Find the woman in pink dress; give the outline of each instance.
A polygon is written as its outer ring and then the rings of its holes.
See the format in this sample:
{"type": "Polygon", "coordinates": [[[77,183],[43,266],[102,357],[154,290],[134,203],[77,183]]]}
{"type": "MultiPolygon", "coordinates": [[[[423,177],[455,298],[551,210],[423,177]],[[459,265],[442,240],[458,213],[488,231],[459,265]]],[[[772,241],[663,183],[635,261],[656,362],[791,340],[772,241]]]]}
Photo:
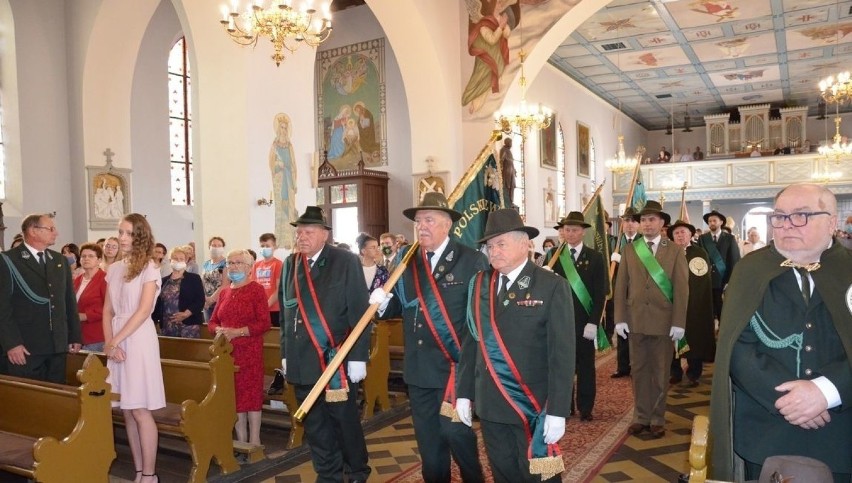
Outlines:
{"type": "Polygon", "coordinates": [[[246,250],[233,250],[227,256],[227,274],[230,284],[222,286],[217,304],[207,326],[209,330],[218,334],[223,333],[233,346],[234,364],[240,368],[235,374],[235,394],[238,419],[235,428],[238,441],[260,445],[261,413],[264,395],[263,386],[263,335],[271,326],[266,293],[262,286],[256,282],[250,280],[250,274],[253,264],[252,256],[246,250]],[[245,427],[248,421],[248,433],[245,427]]]}
{"type": "Polygon", "coordinates": [[[157,334],[151,316],[161,283],[160,272],[151,259],[155,242],[148,221],[141,215],[134,213],[124,217],[119,225],[119,243],[123,259],[109,266],[107,273],[107,291],[104,304],[103,317],[105,344],[104,350],[108,358],[109,376],[107,382],[112,385],[112,392],[120,394],[120,402],[112,402],[121,408],[124,415],[128,439],[136,471],[135,483],[159,482],[155,471],[158,437],[158,431],[151,412],[166,406],[157,334]]]}

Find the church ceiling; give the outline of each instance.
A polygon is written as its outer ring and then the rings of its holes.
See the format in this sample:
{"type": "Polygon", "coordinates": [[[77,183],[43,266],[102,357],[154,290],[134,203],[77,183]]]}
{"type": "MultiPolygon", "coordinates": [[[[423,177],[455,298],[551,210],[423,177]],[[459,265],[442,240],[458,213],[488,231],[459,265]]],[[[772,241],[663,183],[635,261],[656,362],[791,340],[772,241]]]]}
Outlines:
{"type": "Polygon", "coordinates": [[[730,112],[740,105],[768,103],[775,107],[810,106],[810,115],[817,115],[819,95],[817,84],[823,78],[844,70],[852,70],[852,1],[817,0],[615,0],[584,23],[564,41],[549,58],[550,63],[616,107],[620,104],[623,111],[647,130],[665,129],[673,110],[675,128],[682,128],[687,111],[693,126],[703,125],[703,115],[730,112]]]}

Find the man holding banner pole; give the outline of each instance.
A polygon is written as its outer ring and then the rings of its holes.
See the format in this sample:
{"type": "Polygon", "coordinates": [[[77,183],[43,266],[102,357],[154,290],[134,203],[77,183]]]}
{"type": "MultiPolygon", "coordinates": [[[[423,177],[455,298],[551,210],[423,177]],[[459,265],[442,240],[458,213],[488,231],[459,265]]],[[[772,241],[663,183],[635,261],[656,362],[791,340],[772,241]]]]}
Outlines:
{"type": "Polygon", "coordinates": [[[665,412],[673,342],[684,337],[689,288],[687,262],[682,249],[661,235],[662,227],[671,220],[657,201],[648,201],[636,217],[640,223],[643,236],[624,248],[614,291],[616,331],[620,336],[630,333],[630,353],[635,407],[632,424],[628,428],[628,433],[634,435],[649,431],[655,439],[665,436],[665,412]]]}
{"type": "MultiPolygon", "coordinates": [[[[443,193],[427,192],[420,205],[403,211],[405,216],[415,222],[415,229],[419,242],[419,248],[394,287],[393,294],[388,294],[381,288],[374,289],[369,302],[382,304],[378,310],[382,318],[402,316],[405,342],[404,363],[404,379],[407,384],[415,435],[422,463],[422,477],[425,482],[449,482],[451,478],[451,455],[458,465],[464,482],[482,482],[483,476],[478,454],[476,436],[472,429],[454,418],[456,401],[455,388],[460,350],[466,338],[470,337],[466,324],[469,282],[477,272],[488,269],[488,263],[484,255],[448,236],[452,225],[461,218],[462,214],[450,208],[443,193]]],[[[404,257],[409,247],[404,247],[399,256],[404,257]]]]}
{"type": "MultiPolygon", "coordinates": [[[[602,254],[583,243],[585,230],[592,226],[585,221],[584,215],[577,211],[572,211],[558,223],[557,228],[566,244],[553,265],[553,272],[569,281],[573,298],[575,329],[577,390],[576,395],[576,406],[579,411],[581,421],[591,421],[596,394],[595,371],[595,338],[598,332],[598,322],[601,318],[608,290],[606,275],[606,264],[602,254]]],[[[554,255],[553,251],[546,256],[548,260],[554,255]]]]}

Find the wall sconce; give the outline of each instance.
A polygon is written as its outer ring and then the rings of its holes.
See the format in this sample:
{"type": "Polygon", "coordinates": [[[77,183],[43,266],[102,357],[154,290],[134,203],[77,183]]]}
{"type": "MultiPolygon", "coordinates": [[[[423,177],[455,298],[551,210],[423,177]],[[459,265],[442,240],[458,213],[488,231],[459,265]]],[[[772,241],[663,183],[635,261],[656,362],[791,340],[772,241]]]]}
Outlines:
{"type": "Polygon", "coordinates": [[[264,197],[258,199],[257,201],[257,205],[260,206],[272,206],[273,204],[273,194],[271,191],[270,194],[269,199],[268,199],[264,197]]]}

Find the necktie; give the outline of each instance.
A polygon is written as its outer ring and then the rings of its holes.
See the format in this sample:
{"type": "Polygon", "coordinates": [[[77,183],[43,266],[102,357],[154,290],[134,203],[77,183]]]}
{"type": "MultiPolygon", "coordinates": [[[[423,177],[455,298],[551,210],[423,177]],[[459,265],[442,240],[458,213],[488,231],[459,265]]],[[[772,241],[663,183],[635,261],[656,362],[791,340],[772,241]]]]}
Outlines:
{"type": "Polygon", "coordinates": [[[654,242],[652,241],[648,241],[647,243],[648,247],[652,253],[652,254],[656,254],[654,252],[654,242]]]}
{"type": "Polygon", "coordinates": [[[507,296],[509,281],[508,276],[504,275],[501,275],[500,289],[499,294],[499,299],[501,303],[505,301],[507,296]]]}
{"type": "Polygon", "coordinates": [[[39,264],[40,266],[44,268],[45,266],[44,252],[41,251],[37,252],[37,253],[39,264]]]}
{"type": "Polygon", "coordinates": [[[570,251],[572,259],[573,262],[576,263],[576,250],[575,248],[571,248],[570,251]]]}
{"type": "Polygon", "coordinates": [[[802,296],[806,306],[809,302],[811,293],[810,281],[809,276],[807,270],[803,267],[795,267],[801,277],[801,286],[802,296]]]}
{"type": "Polygon", "coordinates": [[[714,234],[712,237],[715,244],[717,241],[717,235],[714,234]]]}
{"type": "Polygon", "coordinates": [[[426,253],[430,268],[430,269],[434,268],[432,266],[432,259],[435,253],[431,251],[427,251],[426,253]]]}
{"type": "Polygon", "coordinates": [[[309,258],[308,261],[309,269],[313,269],[312,268],[315,262],[315,259],[311,258],[309,258]]]}

